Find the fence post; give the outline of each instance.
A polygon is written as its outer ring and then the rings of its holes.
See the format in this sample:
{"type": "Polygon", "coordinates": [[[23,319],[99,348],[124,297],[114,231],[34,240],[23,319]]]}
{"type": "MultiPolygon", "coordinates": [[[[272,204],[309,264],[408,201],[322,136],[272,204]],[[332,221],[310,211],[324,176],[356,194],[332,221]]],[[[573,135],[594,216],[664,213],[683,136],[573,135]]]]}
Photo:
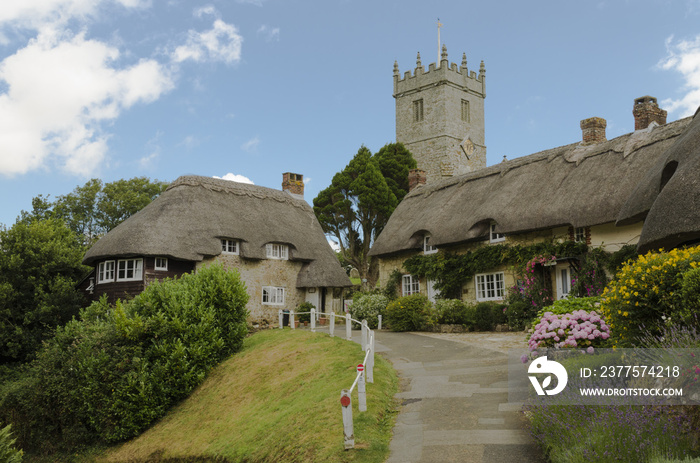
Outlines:
{"type": "Polygon", "coordinates": [[[354,434],[352,412],[352,402],[350,394],[346,388],[341,391],[341,397],[340,399],[342,411],[345,450],[354,448],[354,434]]]}
{"type": "Polygon", "coordinates": [[[283,329],[283,312],[281,308],[278,313],[278,315],[279,329],[283,329]]]}
{"type": "Polygon", "coordinates": [[[329,329],[330,337],[334,337],[335,319],[335,312],[333,311],[331,311],[330,316],[330,324],[329,329]]]}
{"type": "Polygon", "coordinates": [[[289,319],[290,327],[293,331],[295,328],[295,317],[294,310],[290,310],[289,319]]]}
{"type": "Polygon", "coordinates": [[[311,332],[315,332],[316,320],[316,312],[314,308],[313,308],[309,311],[311,312],[310,314],[311,332]]]}
{"type": "Polygon", "coordinates": [[[359,376],[357,385],[358,387],[358,409],[361,413],[367,411],[366,395],[365,376],[365,372],[362,372],[359,376]]]}
{"type": "Polygon", "coordinates": [[[382,328],[382,315],[378,315],[378,328],[376,329],[381,330],[382,328]]]}
{"type": "Polygon", "coordinates": [[[367,321],[368,320],[364,319],[361,324],[361,343],[362,351],[366,353],[367,347],[367,334],[368,326],[367,321]]]}
{"type": "Polygon", "coordinates": [[[367,375],[367,382],[373,383],[373,374],[375,347],[375,335],[373,330],[369,330],[369,344],[370,354],[368,357],[367,365],[365,365],[365,372],[367,375]]]}
{"type": "Polygon", "coordinates": [[[352,328],[352,324],[351,317],[350,313],[347,313],[345,319],[346,317],[346,336],[347,340],[351,341],[352,339],[352,331],[351,333],[352,328]]]}

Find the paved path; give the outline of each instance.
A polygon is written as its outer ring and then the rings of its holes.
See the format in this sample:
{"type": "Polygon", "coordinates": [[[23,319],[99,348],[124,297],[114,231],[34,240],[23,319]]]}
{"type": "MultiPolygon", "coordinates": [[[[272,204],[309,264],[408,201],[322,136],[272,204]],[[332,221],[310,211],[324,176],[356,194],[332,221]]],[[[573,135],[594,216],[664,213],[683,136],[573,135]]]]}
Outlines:
{"type": "Polygon", "coordinates": [[[519,413],[520,405],[508,403],[507,384],[507,348],[521,341],[511,333],[446,335],[382,332],[376,334],[377,351],[390,360],[399,374],[402,390],[397,396],[402,402],[391,444],[391,453],[387,463],[441,463],[454,462],[477,463],[539,463],[545,461],[525,428],[524,418],[519,413]]]}

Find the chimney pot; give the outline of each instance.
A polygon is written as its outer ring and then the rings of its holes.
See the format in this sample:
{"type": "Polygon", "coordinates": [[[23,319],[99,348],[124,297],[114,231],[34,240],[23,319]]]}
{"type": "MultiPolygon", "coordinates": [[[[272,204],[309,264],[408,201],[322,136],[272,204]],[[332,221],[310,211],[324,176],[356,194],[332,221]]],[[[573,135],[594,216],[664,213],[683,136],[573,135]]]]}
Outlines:
{"type": "Polygon", "coordinates": [[[282,189],[299,198],[303,199],[304,193],[304,188],[303,175],[289,172],[283,174],[282,189]]]}
{"type": "Polygon", "coordinates": [[[426,183],[426,172],[421,169],[411,169],[408,174],[409,192],[413,190],[416,186],[423,185],[426,183]]]}
{"type": "Polygon", "coordinates": [[[605,119],[597,117],[594,117],[585,119],[580,122],[580,126],[582,130],[582,145],[590,145],[603,142],[607,140],[605,131],[607,123],[605,119]]]}
{"type": "Polygon", "coordinates": [[[651,96],[645,96],[634,99],[633,114],[635,121],[635,130],[641,130],[646,129],[652,122],[656,122],[659,125],[666,125],[667,112],[659,107],[656,98],[651,96]]]}

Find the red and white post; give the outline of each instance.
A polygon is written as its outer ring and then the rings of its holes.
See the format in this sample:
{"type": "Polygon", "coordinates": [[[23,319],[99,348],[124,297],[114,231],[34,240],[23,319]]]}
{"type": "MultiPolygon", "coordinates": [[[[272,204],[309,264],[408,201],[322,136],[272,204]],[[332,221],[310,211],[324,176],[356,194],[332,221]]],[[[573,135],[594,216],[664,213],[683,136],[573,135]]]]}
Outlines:
{"type": "Polygon", "coordinates": [[[345,450],[354,448],[354,431],[352,413],[352,402],[350,392],[346,389],[341,390],[341,396],[340,401],[342,409],[342,413],[344,434],[344,440],[345,450]]]}

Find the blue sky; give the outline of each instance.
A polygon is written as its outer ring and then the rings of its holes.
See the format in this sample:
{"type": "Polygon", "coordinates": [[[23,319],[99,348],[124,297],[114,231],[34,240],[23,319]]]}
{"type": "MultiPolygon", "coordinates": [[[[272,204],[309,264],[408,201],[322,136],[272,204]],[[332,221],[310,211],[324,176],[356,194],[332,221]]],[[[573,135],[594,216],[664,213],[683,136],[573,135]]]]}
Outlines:
{"type": "Polygon", "coordinates": [[[394,101],[392,97],[392,68],[396,59],[402,72],[414,68],[418,51],[425,66],[437,58],[437,17],[443,24],[441,36],[451,61],[459,63],[465,51],[472,70],[484,59],[486,70],[486,141],[489,164],[581,140],[579,120],[595,116],[606,118],[608,139],[634,130],[632,106],[634,98],[652,94],[669,113],[669,121],[692,114],[700,103],[700,1],[504,1],[500,2],[341,0],[5,0],[0,3],[0,224],[12,225],[22,209],[30,210],[32,196],[65,194],[94,177],[107,182],[141,175],[169,182],[184,174],[243,176],[258,185],[280,189],[283,172],[292,171],[306,176],[306,198],[310,203],[364,143],[374,152],[395,138],[394,101]]]}

